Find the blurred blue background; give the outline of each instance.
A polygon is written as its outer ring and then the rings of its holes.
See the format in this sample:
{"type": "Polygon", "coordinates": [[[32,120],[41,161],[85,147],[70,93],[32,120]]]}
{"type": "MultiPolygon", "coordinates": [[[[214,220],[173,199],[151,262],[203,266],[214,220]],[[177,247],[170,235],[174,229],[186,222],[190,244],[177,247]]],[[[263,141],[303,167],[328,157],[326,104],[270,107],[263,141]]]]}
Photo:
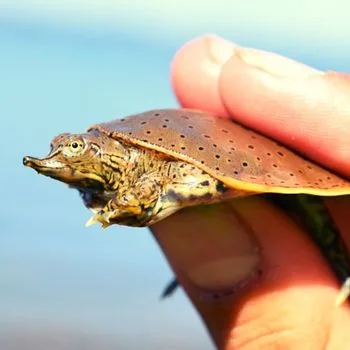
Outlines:
{"type": "Polygon", "coordinates": [[[158,296],[172,274],[148,230],[116,227],[103,231],[96,225],[86,230],[84,224],[90,214],[83,206],[78,195],[61,184],[40,176],[21,165],[23,155],[43,155],[47,152],[51,138],[62,131],[81,132],[90,124],[153,108],[176,106],[169,82],[169,64],[176,50],[189,39],[208,32],[217,33],[240,44],[275,51],[322,69],[349,71],[350,41],[345,39],[350,27],[346,14],[346,1],[327,1],[322,4],[313,0],[280,2],[269,0],[263,2],[247,1],[243,4],[234,4],[230,1],[218,0],[205,3],[178,1],[165,4],[157,0],[129,2],[115,0],[66,1],[4,0],[0,6],[0,118],[1,122],[0,153],[1,218],[0,247],[0,350],[39,349],[213,349],[211,342],[191,305],[181,291],[169,300],[160,303],[158,296]]]}

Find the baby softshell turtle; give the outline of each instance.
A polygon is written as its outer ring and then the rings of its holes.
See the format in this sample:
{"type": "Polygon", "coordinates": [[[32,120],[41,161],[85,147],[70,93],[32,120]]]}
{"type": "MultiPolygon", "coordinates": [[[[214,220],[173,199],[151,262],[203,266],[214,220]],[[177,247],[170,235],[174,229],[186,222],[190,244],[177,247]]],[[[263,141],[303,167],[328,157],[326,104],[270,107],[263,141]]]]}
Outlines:
{"type": "Polygon", "coordinates": [[[350,267],[348,254],[339,234],[320,197],[350,195],[350,182],[311,162],[280,144],[237,123],[200,111],[185,109],[158,109],[91,126],[85,134],[61,134],[53,139],[49,155],[42,159],[26,156],[22,162],[40,173],[65,183],[78,190],[85,204],[94,214],[87,225],[99,222],[105,227],[115,224],[134,226],[149,226],[185,207],[203,204],[211,204],[237,197],[269,193],[281,206],[286,206],[297,215],[330,262],[339,279],[344,283],[338,299],[338,304],[345,300],[350,293],[350,267]]]}

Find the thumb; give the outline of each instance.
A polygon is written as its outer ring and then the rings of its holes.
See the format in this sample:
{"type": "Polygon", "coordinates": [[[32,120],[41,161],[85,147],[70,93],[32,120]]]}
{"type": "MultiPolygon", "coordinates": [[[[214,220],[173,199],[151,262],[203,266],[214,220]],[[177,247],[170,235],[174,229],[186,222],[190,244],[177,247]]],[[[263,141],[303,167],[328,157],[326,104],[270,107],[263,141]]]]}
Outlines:
{"type": "Polygon", "coordinates": [[[220,349],[236,349],[242,347],[246,349],[267,348],[278,345],[282,348],[298,348],[301,344],[308,344],[305,348],[317,350],[324,347],[326,343],[333,342],[333,332],[344,331],[344,324],[350,324],[348,310],[344,308],[334,309],[334,301],[339,289],[338,284],[326,263],[317,250],[294,222],[264,199],[256,197],[238,200],[202,208],[188,208],[154,225],[152,230],[182,285],[205,322],[211,335],[220,349]],[[275,223],[267,226],[266,222],[275,223]],[[337,328],[341,321],[343,326],[337,328]]]}

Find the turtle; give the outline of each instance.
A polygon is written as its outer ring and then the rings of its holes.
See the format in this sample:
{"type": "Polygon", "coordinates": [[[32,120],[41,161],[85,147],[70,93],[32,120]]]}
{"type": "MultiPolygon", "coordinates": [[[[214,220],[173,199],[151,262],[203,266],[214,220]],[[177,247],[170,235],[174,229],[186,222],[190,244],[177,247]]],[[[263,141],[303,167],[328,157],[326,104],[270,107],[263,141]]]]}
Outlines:
{"type": "MultiPolygon", "coordinates": [[[[86,226],[99,222],[104,228],[116,224],[138,227],[150,226],[187,206],[208,205],[235,198],[257,195],[266,195],[280,206],[294,215],[308,231],[330,263],[336,275],[343,284],[336,303],[341,304],[350,294],[350,261],[348,252],[335,225],[324,204],[322,197],[350,195],[350,182],[275,141],[237,122],[195,109],[175,108],[171,109],[156,109],[90,126],[84,134],[63,133],[52,139],[50,153],[42,159],[27,156],[23,158],[23,164],[34,169],[39,173],[60,181],[78,190],[84,203],[93,213],[86,226]]],[[[165,290],[164,296],[170,295],[177,287],[177,281],[173,280],[165,290]]]]}

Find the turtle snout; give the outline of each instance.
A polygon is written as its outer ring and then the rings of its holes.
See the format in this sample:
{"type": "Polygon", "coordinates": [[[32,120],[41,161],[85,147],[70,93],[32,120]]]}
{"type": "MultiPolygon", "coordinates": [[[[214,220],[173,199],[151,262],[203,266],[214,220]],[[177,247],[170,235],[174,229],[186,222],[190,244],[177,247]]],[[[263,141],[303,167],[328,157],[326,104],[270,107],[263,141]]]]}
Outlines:
{"type": "Polygon", "coordinates": [[[37,158],[28,156],[25,156],[23,159],[23,165],[31,168],[36,169],[40,168],[44,166],[43,162],[44,161],[37,158]]]}
{"type": "Polygon", "coordinates": [[[24,156],[26,157],[23,157],[23,165],[26,166],[31,167],[32,165],[32,160],[33,158],[28,156],[24,156]]]}

